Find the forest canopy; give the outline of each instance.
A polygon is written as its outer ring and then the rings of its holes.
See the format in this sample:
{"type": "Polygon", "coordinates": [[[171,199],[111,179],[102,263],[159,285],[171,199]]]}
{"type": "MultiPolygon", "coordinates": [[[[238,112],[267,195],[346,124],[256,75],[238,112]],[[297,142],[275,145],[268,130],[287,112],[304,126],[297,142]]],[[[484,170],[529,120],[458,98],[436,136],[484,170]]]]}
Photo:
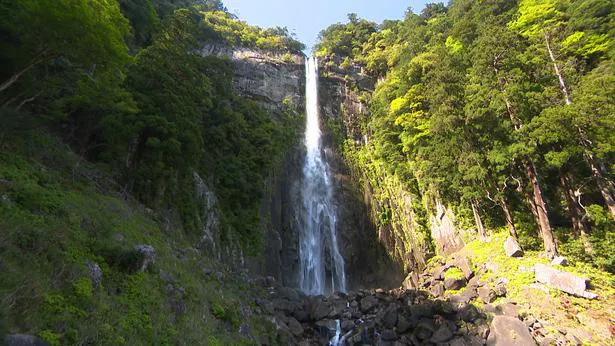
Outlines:
{"type": "Polygon", "coordinates": [[[345,145],[346,154],[359,168],[371,186],[378,186],[383,174],[396,178],[423,200],[426,208],[441,200],[457,207],[462,222],[484,236],[486,222],[490,228],[505,226],[514,238],[542,239],[543,248],[551,258],[558,253],[558,243],[570,242],[562,251],[591,257],[594,264],[612,270],[615,262],[612,255],[615,219],[615,54],[615,13],[612,0],[559,0],[483,1],[457,0],[448,4],[428,4],[419,15],[408,10],[404,19],[376,25],[351,14],[347,23],[338,23],[322,31],[316,54],[336,59],[342,69],[354,65],[378,80],[375,91],[369,95],[369,111],[362,121],[362,131],[368,135],[363,143],[348,140],[345,145]]]}

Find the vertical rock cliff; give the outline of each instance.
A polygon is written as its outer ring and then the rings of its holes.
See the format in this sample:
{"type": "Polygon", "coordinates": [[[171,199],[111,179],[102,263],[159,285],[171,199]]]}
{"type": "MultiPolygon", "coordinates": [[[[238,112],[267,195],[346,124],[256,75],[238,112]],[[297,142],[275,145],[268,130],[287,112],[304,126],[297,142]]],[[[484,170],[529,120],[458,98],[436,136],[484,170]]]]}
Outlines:
{"type": "MultiPolygon", "coordinates": [[[[350,276],[361,277],[366,273],[362,271],[353,272],[353,268],[365,268],[367,262],[368,272],[378,266],[378,260],[367,260],[377,258],[378,254],[364,252],[373,249],[375,243],[381,245],[387,257],[396,263],[399,272],[409,276],[409,283],[416,283],[418,275],[426,265],[426,259],[435,252],[445,254],[458,250],[463,244],[452,210],[441,203],[437,197],[424,195],[418,187],[405,186],[394,176],[387,173],[387,168],[382,166],[370,170],[351,152],[342,148],[350,146],[361,148],[369,145],[371,133],[365,125],[369,117],[368,101],[377,82],[365,74],[357,67],[339,68],[340,62],[327,58],[322,61],[321,95],[322,111],[330,130],[330,148],[335,160],[344,203],[344,211],[348,221],[344,226],[346,252],[349,258],[350,276]]],[[[385,277],[399,279],[390,270],[385,277]]]]}

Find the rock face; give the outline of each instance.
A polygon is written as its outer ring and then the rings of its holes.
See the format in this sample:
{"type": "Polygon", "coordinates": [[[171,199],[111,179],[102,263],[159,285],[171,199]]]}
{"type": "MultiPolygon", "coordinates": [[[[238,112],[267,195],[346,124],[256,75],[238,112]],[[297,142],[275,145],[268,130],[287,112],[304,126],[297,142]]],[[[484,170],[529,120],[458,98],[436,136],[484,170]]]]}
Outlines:
{"type": "Polygon", "coordinates": [[[542,264],[535,264],[535,277],[536,281],[570,294],[580,297],[590,298],[591,299],[596,298],[596,295],[586,291],[586,284],[588,280],[569,273],[557,270],[548,265],[542,264]]]}
{"type": "MultiPolygon", "coordinates": [[[[455,217],[451,209],[441,203],[436,196],[432,196],[436,206],[427,211],[427,215],[421,215],[425,212],[416,208],[422,197],[408,190],[397,177],[385,174],[381,175],[365,172],[362,167],[351,167],[354,171],[349,177],[357,183],[361,181],[362,196],[359,200],[368,206],[364,213],[370,216],[368,227],[367,234],[374,232],[378,235],[377,241],[385,248],[387,255],[399,265],[405,274],[412,272],[419,273],[426,267],[425,256],[432,251],[428,232],[434,241],[437,253],[449,254],[461,248],[463,244],[459,231],[455,226],[455,217]]],[[[371,134],[360,127],[369,116],[366,96],[372,93],[376,84],[374,79],[364,74],[359,66],[339,67],[341,62],[336,58],[326,57],[320,63],[322,73],[320,81],[321,113],[326,120],[324,124],[330,124],[337,131],[336,136],[351,141],[357,146],[364,146],[369,143],[371,134]]],[[[349,257],[355,260],[355,266],[364,267],[363,263],[361,249],[349,248],[349,257]]],[[[349,220],[349,225],[365,218],[360,216],[349,220]]],[[[357,234],[357,227],[347,227],[351,234],[357,234]]],[[[353,277],[351,272],[348,277],[353,277]]]]}
{"type": "Polygon", "coordinates": [[[340,196],[341,228],[339,232],[342,236],[341,243],[348,269],[347,276],[351,287],[370,286],[391,287],[398,285],[410,271],[417,273],[425,267],[425,254],[429,250],[423,234],[419,232],[418,219],[413,210],[414,197],[404,191],[400,183],[385,192],[389,195],[386,206],[374,197],[374,187],[360,182],[360,172],[353,172],[346,164],[337,147],[345,138],[359,144],[364,144],[369,138],[362,133],[361,124],[368,111],[362,95],[373,92],[375,80],[364,74],[356,66],[345,69],[337,68],[340,62],[325,58],[319,61],[320,70],[319,91],[322,124],[325,131],[324,142],[327,154],[340,196]],[[392,216],[390,222],[383,224],[378,222],[379,215],[388,214],[392,216]],[[390,213],[391,209],[400,213],[390,213]]]}
{"type": "Polygon", "coordinates": [[[234,48],[217,43],[205,43],[200,52],[202,56],[214,56],[231,59],[235,66],[235,75],[233,79],[233,86],[239,93],[256,101],[266,109],[278,115],[282,114],[288,106],[303,108],[305,78],[304,63],[304,56],[291,55],[289,60],[284,60],[281,54],[277,54],[245,48],[234,48]]]}
{"type": "MultiPolygon", "coordinates": [[[[295,284],[297,271],[296,216],[292,207],[295,203],[296,193],[293,183],[301,177],[301,147],[298,143],[293,149],[289,150],[280,166],[271,173],[271,177],[267,183],[270,195],[265,198],[261,212],[265,233],[263,242],[267,247],[264,252],[266,256],[259,255],[254,258],[246,258],[237,239],[225,239],[224,246],[221,245],[220,216],[217,205],[217,198],[209,187],[208,178],[195,175],[195,181],[197,197],[203,208],[200,216],[203,227],[200,248],[211,254],[219,260],[232,265],[247,267],[256,273],[273,276],[290,285],[295,284]]],[[[231,60],[234,66],[233,89],[241,95],[253,100],[275,118],[283,117],[290,113],[303,113],[305,81],[304,57],[300,55],[281,56],[281,54],[242,47],[231,47],[223,42],[203,42],[199,53],[204,57],[215,57],[231,60]]]]}
{"type": "MultiPolygon", "coordinates": [[[[214,204],[208,202],[212,200],[206,193],[202,199],[207,207],[203,214],[204,220],[212,220],[211,227],[205,227],[203,239],[220,259],[232,258],[232,263],[248,266],[253,272],[265,276],[273,276],[286,286],[298,287],[299,257],[298,236],[303,216],[298,207],[302,205],[300,191],[305,150],[302,142],[298,141],[285,155],[283,162],[271,172],[261,210],[262,227],[265,231],[263,241],[265,245],[264,254],[244,259],[238,247],[231,244],[229,249],[219,249],[217,236],[219,224],[214,204]]],[[[338,239],[347,267],[348,288],[379,285],[392,287],[401,281],[402,271],[388,257],[386,252],[378,243],[361,192],[350,178],[348,169],[334,147],[331,134],[325,125],[331,116],[340,117],[341,93],[334,93],[335,102],[328,102],[331,98],[324,97],[331,91],[325,87],[321,89],[321,105],[329,112],[322,112],[323,141],[326,157],[331,169],[334,183],[334,196],[338,211],[338,239]]],[[[233,48],[220,43],[208,42],[203,44],[199,54],[203,56],[214,56],[231,60],[235,66],[233,86],[240,94],[253,100],[275,117],[287,116],[288,112],[303,114],[305,107],[305,57],[297,55],[290,56],[244,48],[233,48]]],[[[348,96],[343,102],[352,109],[359,111],[363,107],[357,95],[344,94],[348,96]]],[[[296,138],[302,138],[302,129],[297,129],[296,138]]],[[[321,78],[320,87],[326,84],[321,78]]]]}
{"type": "Polygon", "coordinates": [[[517,318],[501,315],[499,316],[495,316],[491,324],[489,336],[487,342],[487,346],[520,346],[537,345],[529,332],[527,327],[517,318]]]}

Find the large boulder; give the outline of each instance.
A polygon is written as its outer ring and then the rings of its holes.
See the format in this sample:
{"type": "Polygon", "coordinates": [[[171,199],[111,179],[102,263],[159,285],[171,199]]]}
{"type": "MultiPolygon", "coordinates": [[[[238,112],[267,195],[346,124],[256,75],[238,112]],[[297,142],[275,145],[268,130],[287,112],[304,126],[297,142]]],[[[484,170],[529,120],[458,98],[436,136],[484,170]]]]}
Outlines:
{"type": "Polygon", "coordinates": [[[557,265],[566,266],[568,265],[568,261],[567,258],[561,256],[557,256],[552,260],[551,265],[557,265]]]}
{"type": "Polygon", "coordinates": [[[488,287],[479,287],[477,291],[479,296],[484,303],[490,303],[496,300],[497,296],[495,291],[488,287]]]}
{"type": "Polygon", "coordinates": [[[528,329],[523,322],[518,319],[513,317],[500,315],[501,316],[495,316],[491,324],[489,336],[487,340],[487,346],[521,346],[536,345],[535,341],[532,337],[528,329]]]}
{"type": "Polygon", "coordinates": [[[310,316],[313,321],[318,321],[323,319],[328,316],[331,311],[331,305],[327,302],[319,298],[315,298],[311,303],[310,308],[310,316]]]}
{"type": "Polygon", "coordinates": [[[442,282],[436,282],[435,284],[431,286],[429,290],[432,295],[437,298],[443,296],[445,292],[444,285],[442,282]]]}
{"type": "Polygon", "coordinates": [[[516,239],[515,239],[511,236],[507,236],[509,237],[505,240],[504,245],[505,254],[510,257],[519,257],[523,256],[523,251],[520,246],[516,239]]]}
{"type": "Polygon", "coordinates": [[[377,297],[370,295],[368,295],[360,300],[360,308],[363,313],[365,313],[369,312],[375,307],[378,305],[379,301],[377,297]]]}
{"type": "Polygon", "coordinates": [[[453,333],[448,327],[446,324],[442,324],[433,334],[430,340],[430,341],[434,343],[439,344],[443,343],[453,338],[454,334],[453,333]]]}
{"type": "Polygon", "coordinates": [[[140,256],[139,270],[144,271],[148,269],[155,262],[156,254],[156,249],[151,245],[140,244],[142,245],[134,245],[134,249],[140,256]]]}
{"type": "Polygon", "coordinates": [[[302,335],[304,331],[303,327],[302,326],[295,318],[291,317],[289,317],[287,321],[287,325],[290,331],[294,336],[298,337],[302,335]]]}
{"type": "Polygon", "coordinates": [[[467,281],[465,277],[458,278],[456,277],[449,277],[444,279],[444,288],[447,290],[458,290],[464,287],[467,283],[467,281]]]}
{"type": "Polygon", "coordinates": [[[536,264],[534,268],[535,270],[535,277],[536,281],[547,285],[551,287],[576,296],[592,299],[596,298],[595,294],[586,291],[586,284],[588,280],[570,273],[561,271],[554,268],[549,265],[541,264],[536,264]]]}
{"type": "Polygon", "coordinates": [[[460,269],[463,273],[466,279],[470,279],[474,276],[474,272],[472,268],[472,263],[467,257],[463,256],[462,257],[456,258],[453,263],[453,267],[454,266],[460,269]]]}

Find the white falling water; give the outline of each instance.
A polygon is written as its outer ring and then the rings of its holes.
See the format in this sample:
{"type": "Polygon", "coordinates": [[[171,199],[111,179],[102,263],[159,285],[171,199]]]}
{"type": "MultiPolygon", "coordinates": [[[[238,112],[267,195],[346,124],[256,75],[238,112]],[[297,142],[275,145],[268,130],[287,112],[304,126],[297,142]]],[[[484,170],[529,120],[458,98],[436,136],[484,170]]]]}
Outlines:
{"type": "Polygon", "coordinates": [[[306,156],[303,171],[304,177],[302,189],[303,206],[305,215],[300,235],[300,287],[305,294],[316,295],[337,291],[346,292],[346,281],[344,267],[344,261],[339,250],[336,233],[337,219],[336,209],[333,200],[333,192],[329,168],[324,159],[321,143],[321,132],[319,124],[318,97],[318,70],[316,57],[306,59],[306,111],[307,115],[305,135],[306,156]]]}

